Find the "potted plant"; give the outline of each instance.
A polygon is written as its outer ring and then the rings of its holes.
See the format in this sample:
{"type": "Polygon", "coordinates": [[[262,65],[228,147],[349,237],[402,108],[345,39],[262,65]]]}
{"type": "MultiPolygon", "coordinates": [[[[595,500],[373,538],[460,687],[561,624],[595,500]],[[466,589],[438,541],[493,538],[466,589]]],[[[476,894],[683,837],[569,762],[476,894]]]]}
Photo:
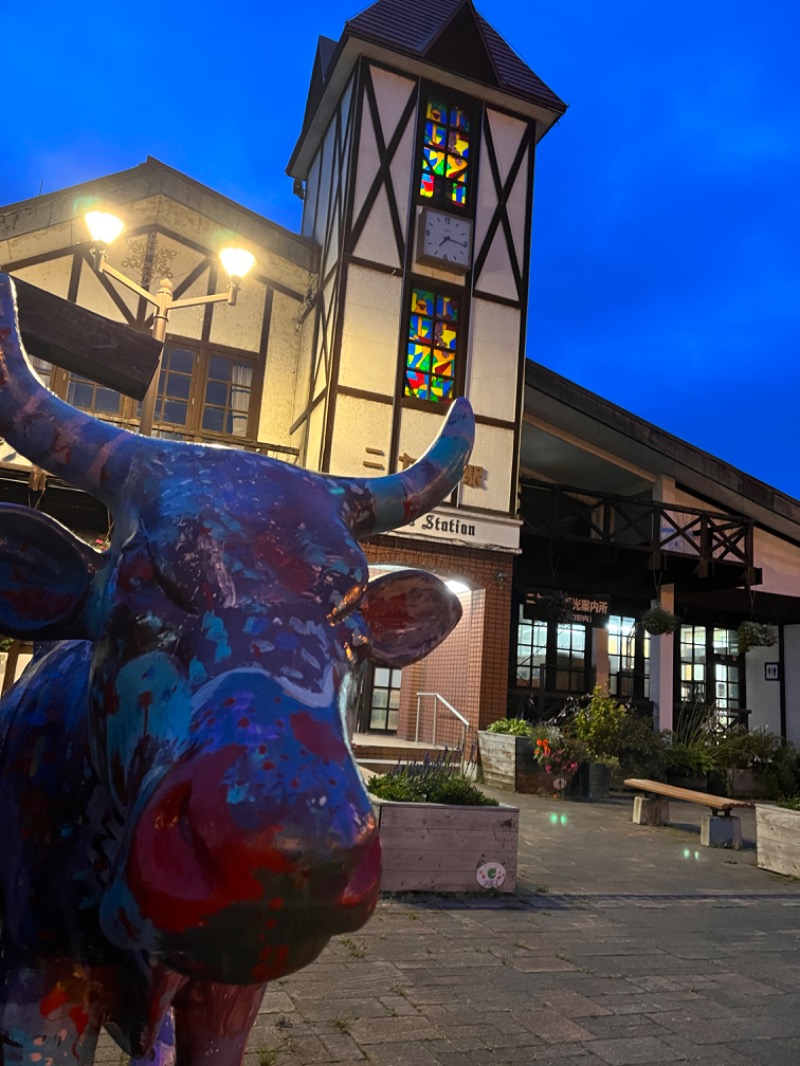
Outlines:
{"type": "Polygon", "coordinates": [[[490,787],[529,794],[549,794],[553,793],[552,778],[537,762],[534,756],[535,740],[543,738],[554,738],[560,733],[554,726],[534,724],[518,718],[504,718],[494,722],[478,734],[478,743],[483,780],[490,787]]]}
{"type": "Polygon", "coordinates": [[[586,759],[579,773],[579,794],[588,799],[601,799],[608,796],[613,775],[619,768],[619,754],[624,724],[632,712],[620,703],[601,686],[596,685],[590,697],[581,701],[571,724],[571,728],[576,738],[585,745],[586,759]]]}
{"type": "Polygon", "coordinates": [[[742,621],[739,626],[737,632],[737,643],[739,652],[744,655],[751,647],[773,647],[778,639],[775,630],[770,625],[758,623],[751,621],[742,621]]]}
{"type": "Polygon", "coordinates": [[[495,889],[505,893],[515,892],[516,880],[519,809],[488,798],[445,756],[435,761],[397,768],[393,773],[370,777],[368,785],[379,828],[383,860],[382,889],[389,891],[475,891],[495,889]]]}
{"type": "Polygon", "coordinates": [[[664,765],[667,781],[675,786],[698,791],[707,791],[709,786],[709,776],[716,768],[715,750],[709,743],[707,738],[699,736],[685,740],[676,739],[676,734],[663,733],[665,742],[664,765]]]}
{"type": "Polygon", "coordinates": [[[674,632],[680,627],[680,619],[671,612],[660,606],[656,605],[645,611],[640,618],[640,622],[645,631],[652,635],[661,635],[674,632]]]}
{"type": "Polygon", "coordinates": [[[768,794],[764,773],[781,745],[781,740],[763,728],[750,731],[738,726],[720,733],[714,738],[715,748],[715,765],[720,778],[718,785],[728,795],[734,798],[763,798],[768,794]]]}
{"type": "Polygon", "coordinates": [[[534,740],[534,759],[550,778],[554,792],[562,797],[586,755],[586,747],[584,743],[573,736],[563,734],[558,730],[554,734],[542,736],[534,740]]]}

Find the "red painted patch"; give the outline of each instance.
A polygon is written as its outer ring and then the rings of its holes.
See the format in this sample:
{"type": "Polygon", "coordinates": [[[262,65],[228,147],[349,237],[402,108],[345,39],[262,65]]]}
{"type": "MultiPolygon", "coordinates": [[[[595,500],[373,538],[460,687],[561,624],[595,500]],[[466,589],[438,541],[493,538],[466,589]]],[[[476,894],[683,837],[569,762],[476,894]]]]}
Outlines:
{"type": "Polygon", "coordinates": [[[292,732],[298,742],[318,757],[328,761],[343,762],[349,758],[349,752],[340,734],[336,733],[328,723],[319,720],[306,711],[298,711],[291,716],[290,721],[292,732]]]}
{"type": "Polygon", "coordinates": [[[89,1022],[89,1015],[84,1009],[77,1005],[69,1010],[69,1015],[75,1025],[78,1036],[83,1034],[89,1022]]]}
{"type": "Polygon", "coordinates": [[[55,1013],[67,1002],[69,998],[66,992],[57,985],[41,1000],[39,1008],[41,1015],[45,1017],[55,1013]]]}
{"type": "Polygon", "coordinates": [[[158,788],[140,818],[131,849],[129,865],[129,885],[143,917],[165,931],[183,932],[200,924],[233,903],[260,900],[264,886],[256,875],[265,871],[276,874],[295,873],[294,862],[272,844],[281,827],[270,823],[259,832],[246,835],[231,819],[224,779],[227,772],[244,752],[239,746],[194,759],[172,770],[158,788]]]}

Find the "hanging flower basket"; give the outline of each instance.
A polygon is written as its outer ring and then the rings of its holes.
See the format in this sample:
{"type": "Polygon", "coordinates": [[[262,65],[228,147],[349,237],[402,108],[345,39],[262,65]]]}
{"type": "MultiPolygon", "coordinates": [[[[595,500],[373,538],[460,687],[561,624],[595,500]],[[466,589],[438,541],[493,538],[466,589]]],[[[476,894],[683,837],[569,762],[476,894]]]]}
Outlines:
{"type": "Polygon", "coordinates": [[[680,626],[680,619],[671,612],[662,607],[656,606],[645,611],[641,617],[640,622],[645,631],[652,635],[661,635],[675,632],[680,626]]]}
{"type": "Polygon", "coordinates": [[[751,647],[773,647],[777,641],[777,636],[773,628],[767,624],[762,624],[751,621],[743,621],[740,625],[737,632],[737,643],[740,654],[745,654],[751,647]]]}
{"type": "Polygon", "coordinates": [[[541,595],[536,604],[537,613],[546,621],[558,624],[567,624],[573,620],[573,608],[569,598],[563,591],[555,591],[541,595]]]}

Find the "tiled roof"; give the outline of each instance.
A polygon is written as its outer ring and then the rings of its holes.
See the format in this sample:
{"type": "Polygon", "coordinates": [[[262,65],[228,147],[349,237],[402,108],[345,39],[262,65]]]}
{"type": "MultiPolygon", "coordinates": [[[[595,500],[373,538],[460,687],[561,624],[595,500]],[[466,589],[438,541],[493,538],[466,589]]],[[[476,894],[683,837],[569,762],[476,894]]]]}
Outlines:
{"type": "Polygon", "coordinates": [[[344,35],[366,39],[423,59],[440,38],[446,35],[448,25],[466,9],[473,17],[477,31],[496,77],[497,88],[540,103],[551,110],[566,111],[566,105],[527,65],[498,33],[475,9],[471,0],[377,0],[372,5],[346,23],[344,35]]]}

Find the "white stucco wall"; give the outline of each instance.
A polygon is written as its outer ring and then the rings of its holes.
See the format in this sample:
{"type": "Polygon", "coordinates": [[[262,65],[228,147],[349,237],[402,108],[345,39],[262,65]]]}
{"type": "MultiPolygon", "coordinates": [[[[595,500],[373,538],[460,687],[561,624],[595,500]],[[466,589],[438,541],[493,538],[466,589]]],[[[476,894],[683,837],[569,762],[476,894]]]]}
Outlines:
{"type": "Polygon", "coordinates": [[[765,728],[779,736],[781,729],[780,710],[780,680],[766,680],[764,664],[768,662],[778,662],[779,656],[778,645],[769,648],[757,647],[747,650],[745,663],[746,669],[746,705],[751,711],[747,724],[751,730],[765,728]]]}

